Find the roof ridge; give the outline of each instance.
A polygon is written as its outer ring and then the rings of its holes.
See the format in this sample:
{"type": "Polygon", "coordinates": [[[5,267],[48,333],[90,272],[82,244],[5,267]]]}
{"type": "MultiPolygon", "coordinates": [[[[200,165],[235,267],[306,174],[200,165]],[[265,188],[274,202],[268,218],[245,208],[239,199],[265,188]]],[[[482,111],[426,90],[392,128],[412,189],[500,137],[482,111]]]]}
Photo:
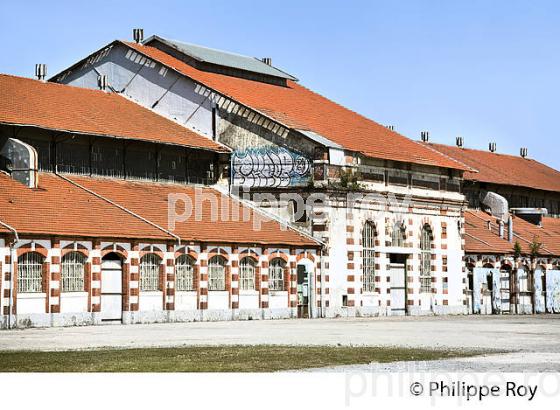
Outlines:
{"type": "Polygon", "coordinates": [[[414,142],[423,146],[448,158],[448,159],[458,163],[466,168],[468,172],[478,173],[479,172],[477,169],[473,168],[470,166],[455,158],[454,158],[447,154],[439,151],[436,149],[430,146],[429,143],[424,143],[420,141],[412,140],[414,142]]]}

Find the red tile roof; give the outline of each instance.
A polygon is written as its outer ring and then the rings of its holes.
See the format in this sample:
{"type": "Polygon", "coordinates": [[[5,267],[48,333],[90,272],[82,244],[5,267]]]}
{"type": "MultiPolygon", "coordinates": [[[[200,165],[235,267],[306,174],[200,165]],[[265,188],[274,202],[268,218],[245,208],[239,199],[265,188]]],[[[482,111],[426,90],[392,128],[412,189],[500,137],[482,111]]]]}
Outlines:
{"type": "MultiPolygon", "coordinates": [[[[168,228],[168,201],[169,195],[180,195],[195,206],[197,200],[196,195],[203,195],[197,199],[202,202],[200,217],[196,217],[196,211],[193,210],[191,218],[184,222],[178,222],[173,233],[185,240],[212,242],[256,243],[265,244],[308,245],[317,246],[317,242],[291,229],[282,230],[280,224],[275,221],[262,222],[260,229],[256,229],[254,224],[255,216],[260,214],[251,209],[247,208],[234,198],[227,196],[212,188],[200,186],[188,186],[176,184],[123,181],[95,178],[71,176],[73,181],[105,197],[163,227],[168,228]],[[214,215],[212,213],[212,202],[217,204],[214,215]],[[244,210],[248,212],[249,218],[243,218],[244,210]]],[[[177,213],[181,213],[185,210],[183,201],[179,200],[176,204],[177,213]]]]}
{"type": "Polygon", "coordinates": [[[500,238],[499,233],[499,227],[496,218],[482,211],[469,209],[465,211],[465,253],[512,254],[515,241],[519,242],[525,255],[530,253],[529,244],[536,238],[543,243],[540,254],[543,256],[560,256],[560,219],[548,217],[543,218],[542,226],[538,226],[530,223],[518,217],[512,216],[514,236],[512,243],[507,240],[507,223],[504,228],[505,234],[505,238],[500,238]]]}
{"type": "MultiPolygon", "coordinates": [[[[133,239],[137,238],[167,240],[174,240],[173,236],[165,232],[168,228],[168,195],[173,194],[182,194],[195,204],[196,187],[164,183],[137,182],[99,178],[68,176],[65,177],[113,202],[112,204],[53,174],[39,173],[39,188],[31,189],[15,181],[0,171],[0,220],[16,228],[20,234],[38,234],[68,236],[101,237],[133,239]],[[163,231],[119,208],[113,204],[120,205],[164,229],[163,231]]],[[[255,211],[242,205],[236,200],[208,187],[199,187],[205,198],[200,220],[196,220],[194,214],[187,222],[178,222],[173,233],[185,241],[193,241],[274,245],[289,245],[305,247],[318,247],[317,242],[291,229],[284,230],[277,221],[262,222],[260,230],[254,229],[255,211]],[[209,202],[215,200],[217,204],[217,220],[211,219],[209,202]],[[234,219],[236,207],[239,207],[240,222],[234,219]],[[243,212],[247,212],[249,219],[243,220],[243,212]]],[[[178,202],[177,210],[182,211],[182,202],[178,202]]]]}
{"type": "Polygon", "coordinates": [[[192,147],[221,152],[228,152],[227,148],[121,96],[117,94],[41,81],[8,75],[0,74],[0,123],[33,126],[55,130],[149,141],[192,147]]]}
{"type": "Polygon", "coordinates": [[[0,171],[0,220],[12,226],[23,234],[123,238],[172,239],[169,235],[155,228],[100,199],[70,184],[53,174],[39,173],[39,188],[31,189],[14,180],[4,173],[0,171]]]}
{"type": "Polygon", "coordinates": [[[560,192],[560,172],[532,159],[486,151],[430,143],[429,146],[477,170],[479,172],[465,172],[463,177],[467,180],[514,186],[519,186],[549,191],[560,192]]]}
{"type": "Polygon", "coordinates": [[[134,43],[122,42],[151,59],[175,70],[203,85],[233,99],[238,102],[262,113],[290,128],[312,131],[352,151],[359,152],[370,157],[457,169],[466,169],[464,165],[421,144],[411,140],[304,87],[293,81],[288,80],[287,87],[278,86],[256,81],[199,70],[154,47],[141,45],[134,43]]]}

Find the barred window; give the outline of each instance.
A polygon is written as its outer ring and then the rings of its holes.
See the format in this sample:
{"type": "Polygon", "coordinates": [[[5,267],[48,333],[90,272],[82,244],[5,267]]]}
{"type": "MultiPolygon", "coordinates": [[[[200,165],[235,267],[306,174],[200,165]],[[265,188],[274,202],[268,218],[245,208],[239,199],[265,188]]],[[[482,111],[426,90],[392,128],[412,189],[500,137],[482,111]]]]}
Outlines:
{"type": "Polygon", "coordinates": [[[239,273],[240,287],[241,290],[255,290],[256,261],[253,258],[246,257],[241,260],[240,265],[239,273]]]}
{"type": "Polygon", "coordinates": [[[62,292],[84,292],[84,269],[86,261],[86,257],[82,254],[78,252],[69,252],[62,259],[62,284],[61,288],[62,292]]]}
{"type": "Polygon", "coordinates": [[[392,234],[392,246],[397,247],[404,247],[405,241],[405,235],[406,233],[403,224],[397,222],[397,223],[394,224],[392,234]]]}
{"type": "Polygon", "coordinates": [[[275,258],[270,262],[269,269],[269,289],[272,291],[280,291],[284,290],[284,271],[286,264],[284,260],[280,258],[275,258]]]}
{"type": "Polygon", "coordinates": [[[22,255],[18,258],[17,275],[17,291],[20,293],[39,293],[43,291],[42,286],[42,274],[43,258],[40,254],[33,252],[29,252],[22,255]]]}
{"type": "Polygon", "coordinates": [[[159,271],[161,262],[161,258],[155,254],[146,254],[141,258],[140,263],[140,287],[142,291],[155,291],[159,290],[159,271]]]}
{"type": "Polygon", "coordinates": [[[432,279],[431,274],[431,256],[432,236],[432,232],[430,227],[427,224],[422,227],[420,246],[420,278],[421,286],[420,291],[425,293],[427,292],[431,292],[431,283],[432,279]]]}
{"type": "Polygon", "coordinates": [[[208,287],[209,291],[221,291],[226,290],[225,277],[225,269],[226,261],[224,257],[218,256],[214,256],[209,260],[208,269],[208,287]]]}
{"type": "Polygon", "coordinates": [[[368,292],[373,292],[375,289],[375,251],[374,247],[375,243],[375,226],[372,221],[367,221],[364,226],[362,234],[362,253],[363,287],[363,291],[368,292]]]}
{"type": "Polygon", "coordinates": [[[190,291],[194,290],[194,266],[195,262],[194,259],[187,255],[182,255],[176,259],[176,291],[190,291]]]}

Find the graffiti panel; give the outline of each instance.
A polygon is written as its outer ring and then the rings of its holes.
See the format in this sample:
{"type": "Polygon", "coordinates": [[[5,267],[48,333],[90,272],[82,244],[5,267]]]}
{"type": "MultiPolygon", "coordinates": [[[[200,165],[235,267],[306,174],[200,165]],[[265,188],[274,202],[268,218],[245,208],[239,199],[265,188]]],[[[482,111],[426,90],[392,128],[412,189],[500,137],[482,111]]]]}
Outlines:
{"type": "Polygon", "coordinates": [[[546,299],[547,311],[550,313],[560,313],[560,270],[548,270],[546,273],[546,299]]]}
{"type": "Polygon", "coordinates": [[[263,147],[233,152],[232,158],[232,181],[234,185],[246,187],[277,187],[306,186],[309,182],[311,178],[311,160],[301,154],[290,151],[285,148],[277,147],[263,147]]]}
{"type": "Polygon", "coordinates": [[[535,304],[535,313],[544,313],[545,309],[542,283],[543,271],[540,269],[536,269],[534,275],[534,286],[535,298],[534,296],[535,304]]]}

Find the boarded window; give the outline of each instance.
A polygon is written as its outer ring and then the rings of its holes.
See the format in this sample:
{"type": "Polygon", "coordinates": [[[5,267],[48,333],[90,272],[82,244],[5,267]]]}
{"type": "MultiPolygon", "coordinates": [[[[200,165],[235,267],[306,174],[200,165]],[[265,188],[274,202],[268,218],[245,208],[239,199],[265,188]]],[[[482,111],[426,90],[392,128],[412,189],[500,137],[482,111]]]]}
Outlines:
{"type": "Polygon", "coordinates": [[[161,262],[161,258],[154,254],[147,254],[142,257],[140,263],[140,286],[142,291],[155,291],[159,290],[159,271],[161,262]]]}
{"type": "Polygon", "coordinates": [[[176,259],[176,282],[175,286],[177,291],[194,291],[194,266],[195,262],[194,259],[187,255],[182,255],[176,259]]]}
{"type": "Polygon", "coordinates": [[[226,290],[225,271],[226,259],[220,256],[214,256],[209,260],[208,269],[208,289],[211,291],[222,291],[226,290]]]}
{"type": "Polygon", "coordinates": [[[17,291],[20,293],[39,293],[43,291],[42,286],[42,275],[43,257],[39,254],[35,252],[29,252],[22,255],[18,258],[17,275],[17,291]]]}
{"type": "Polygon", "coordinates": [[[84,269],[86,261],[86,257],[82,254],[78,252],[69,252],[62,259],[62,271],[61,275],[62,279],[62,292],[84,292],[84,269]]]}
{"type": "Polygon", "coordinates": [[[269,289],[272,291],[280,291],[284,290],[284,271],[286,264],[284,260],[280,258],[275,258],[270,262],[269,269],[269,289]]]}
{"type": "Polygon", "coordinates": [[[375,288],[375,248],[374,250],[375,242],[375,227],[372,221],[367,221],[364,225],[362,233],[362,254],[363,292],[374,292],[375,288]]]}

